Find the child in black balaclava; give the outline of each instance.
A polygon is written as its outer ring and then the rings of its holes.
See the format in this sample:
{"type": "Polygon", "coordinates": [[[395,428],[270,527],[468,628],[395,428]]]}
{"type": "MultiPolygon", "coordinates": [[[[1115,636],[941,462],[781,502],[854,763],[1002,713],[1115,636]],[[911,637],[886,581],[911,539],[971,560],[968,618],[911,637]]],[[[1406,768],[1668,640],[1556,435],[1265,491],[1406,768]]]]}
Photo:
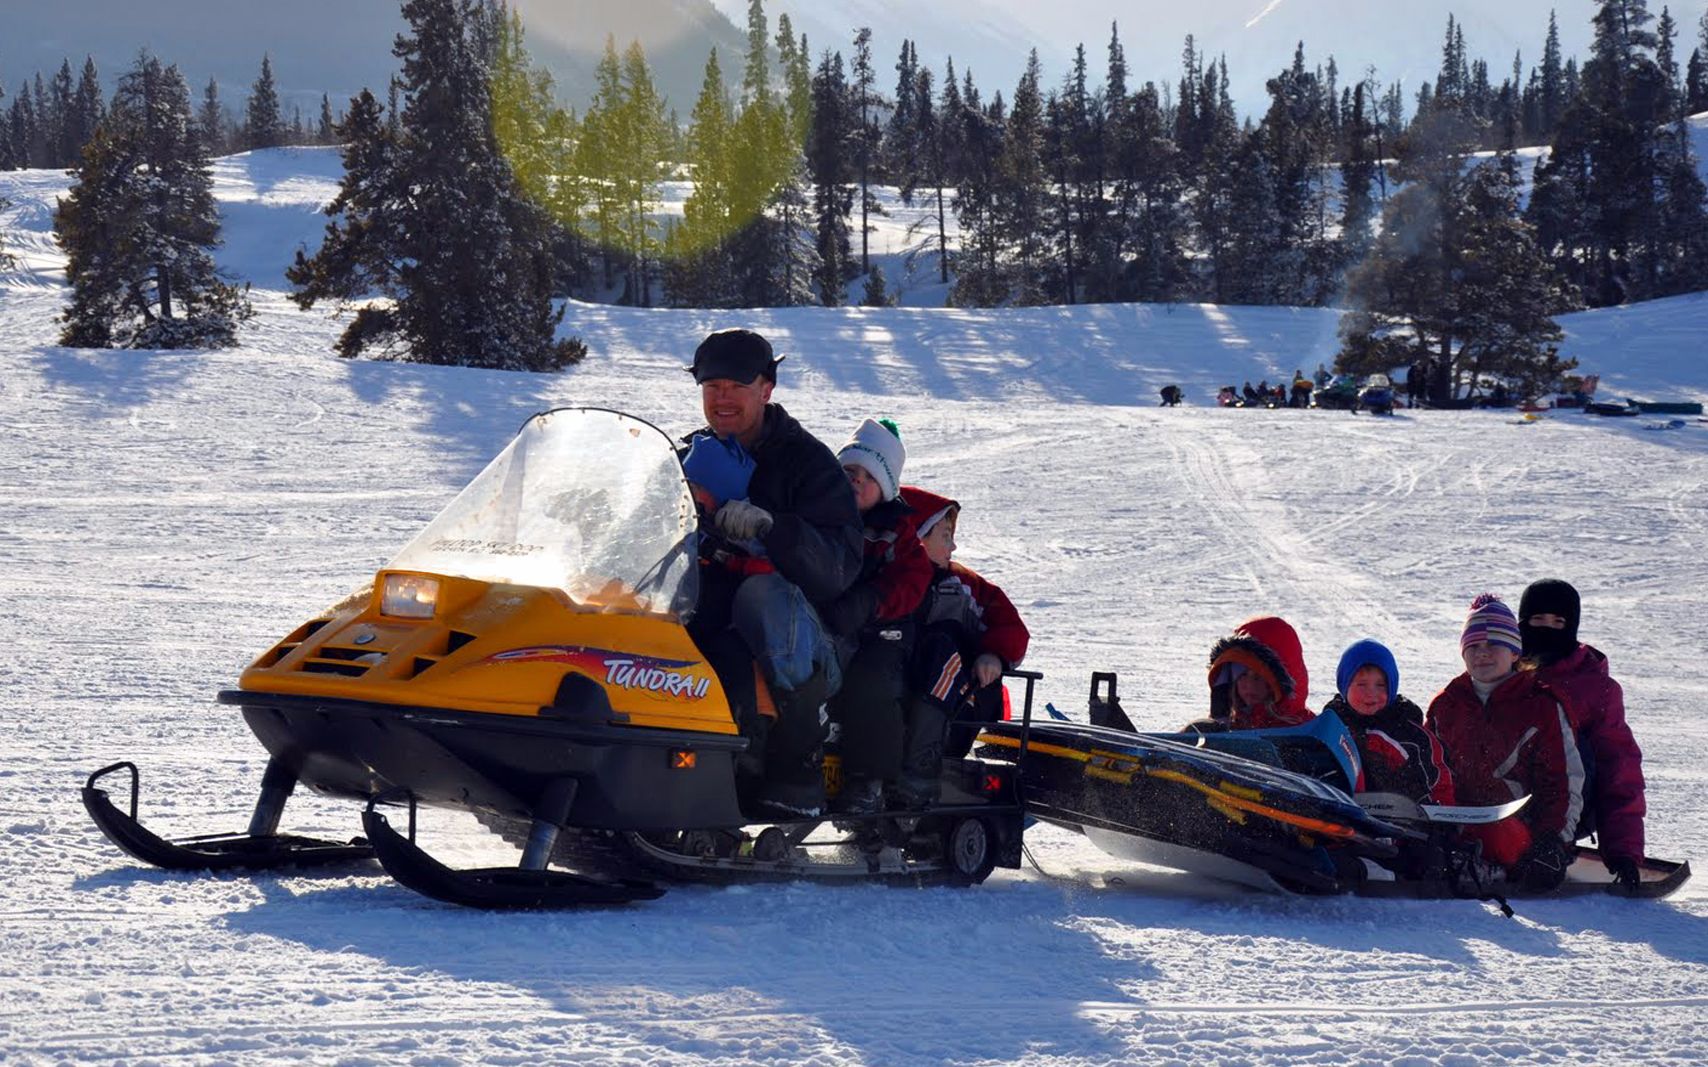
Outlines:
{"type": "Polygon", "coordinates": [[[1596,833],[1605,864],[1620,885],[1634,887],[1639,879],[1638,865],[1644,855],[1644,818],[1646,808],[1640,750],[1627,723],[1621,686],[1610,675],[1605,655],[1577,639],[1582,607],[1577,589],[1561,579],[1545,579],[1530,584],[1521,597],[1519,616],[1526,664],[1565,702],[1585,768],[1584,813],[1576,837],[1596,833]]]}

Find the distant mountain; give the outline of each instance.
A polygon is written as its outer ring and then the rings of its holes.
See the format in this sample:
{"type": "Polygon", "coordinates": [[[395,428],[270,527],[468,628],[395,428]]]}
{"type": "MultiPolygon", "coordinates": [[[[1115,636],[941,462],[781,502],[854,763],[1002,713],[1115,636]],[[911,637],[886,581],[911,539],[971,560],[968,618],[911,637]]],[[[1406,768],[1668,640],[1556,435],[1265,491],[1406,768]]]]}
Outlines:
{"type": "MultiPolygon", "coordinates": [[[[893,67],[904,37],[914,40],[922,61],[941,74],[945,57],[953,56],[958,73],[970,68],[987,99],[997,88],[1010,97],[1032,47],[1038,48],[1047,87],[1059,86],[1068,73],[1076,44],[1084,43],[1094,83],[1103,81],[1111,23],[1118,21],[1132,82],[1177,83],[1184,36],[1194,34],[1198,47],[1210,57],[1227,55],[1237,105],[1243,114],[1266,108],[1265,81],[1291,62],[1296,44],[1303,39],[1311,66],[1335,56],[1343,84],[1374,64],[1382,81],[1403,80],[1409,94],[1423,80],[1435,79],[1446,20],[1451,11],[1464,23],[1469,55],[1487,60],[1496,84],[1510,69],[1515,51],[1521,51],[1527,68],[1540,59],[1550,9],[1557,10],[1564,51],[1582,56],[1591,38],[1592,0],[1508,0],[1500,5],[1428,0],[1202,0],[1191,3],[1134,3],[1129,0],[936,0],[846,0],[834,6],[815,0],[767,0],[768,15],[787,11],[797,30],[805,30],[815,56],[826,48],[848,53],[856,27],[870,26],[883,90],[893,91],[893,67]]],[[[715,0],[720,10],[743,25],[747,0],[715,0]]],[[[1695,16],[1679,16],[1689,33],[1695,16]]],[[[1680,41],[1680,57],[1689,55],[1690,43],[1680,41]]]]}
{"type": "MultiPolygon", "coordinates": [[[[217,80],[226,105],[238,111],[258,73],[263,52],[269,53],[285,109],[300,105],[306,119],[315,115],[323,92],[339,107],[365,85],[382,97],[396,62],[390,49],[403,26],[400,0],[293,0],[289,3],[223,0],[32,0],[6,5],[4,38],[0,38],[0,84],[10,96],[22,80],[38,71],[48,78],[67,57],[77,71],[86,55],[93,55],[108,91],[142,47],[179,66],[198,94],[210,77],[217,80]]],[[[632,39],[641,40],[661,89],[685,119],[697,95],[708,51],[715,45],[723,58],[743,55],[746,37],[707,0],[511,0],[526,21],[529,45],[537,60],[553,72],[564,99],[580,108],[591,94],[594,68],[608,33],[615,36],[619,52],[632,39]]],[[[725,60],[726,73],[740,68],[725,60]]]]}

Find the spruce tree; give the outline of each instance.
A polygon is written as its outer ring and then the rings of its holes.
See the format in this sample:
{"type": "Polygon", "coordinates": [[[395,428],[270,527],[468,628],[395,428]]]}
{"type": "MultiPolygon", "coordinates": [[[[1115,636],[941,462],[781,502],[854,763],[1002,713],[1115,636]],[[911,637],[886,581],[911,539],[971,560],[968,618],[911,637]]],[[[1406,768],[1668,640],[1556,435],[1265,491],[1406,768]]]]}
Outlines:
{"type": "Polygon", "coordinates": [[[72,152],[70,162],[74,162],[104,119],[106,106],[96,66],[92,57],[86,57],[74,96],[72,105],[69,134],[72,146],[72,152]]]}
{"type": "Polygon", "coordinates": [[[1008,299],[1021,306],[1047,303],[1054,291],[1053,276],[1056,265],[1049,251],[1050,193],[1044,158],[1045,121],[1044,102],[1040,89],[1041,67],[1034,48],[1016,90],[1004,133],[996,197],[996,207],[1009,266],[1008,299]]]}
{"type": "MultiPolygon", "coordinates": [[[[403,108],[390,176],[378,175],[373,190],[378,203],[336,219],[320,251],[292,266],[299,304],[311,308],[323,293],[340,298],[359,289],[348,272],[368,270],[392,305],[370,305],[364,328],[347,330],[340,349],[346,356],[370,349],[420,362],[519,370],[549,370],[579,358],[584,350],[578,341],[553,339],[563,312],[552,307],[553,235],[549,217],[522,194],[495,136],[489,80],[501,33],[499,10],[478,0],[408,0],[402,10],[409,29],[398,37],[393,53],[401,60],[403,108]],[[377,228],[370,243],[350,231],[363,225],[377,228]]],[[[349,122],[377,129],[372,101],[357,99],[349,122]]],[[[365,134],[368,147],[381,156],[376,134],[365,134]]]]}
{"type": "Polygon", "coordinates": [[[265,149],[282,145],[285,140],[285,131],[269,55],[264,53],[259,76],[252,87],[246,110],[246,145],[248,149],[265,149]]]}
{"type": "Polygon", "coordinates": [[[852,113],[841,53],[827,53],[822,57],[813,81],[813,124],[805,154],[807,173],[811,185],[817,267],[813,279],[823,306],[839,306],[845,302],[847,281],[851,274],[850,214],[853,202],[852,142],[856,117],[852,113]]]}
{"type": "Polygon", "coordinates": [[[68,167],[77,157],[84,141],[75,111],[74,83],[68,58],[53,78],[50,89],[50,105],[49,138],[51,167],[59,168],[68,167]]]}
{"type": "Polygon", "coordinates": [[[336,126],[328,96],[323,93],[318,120],[314,137],[315,143],[322,145],[330,145],[336,143],[336,126]]]}
{"type": "Polygon", "coordinates": [[[1568,298],[1546,266],[1532,226],[1519,216],[1516,162],[1509,153],[1465,169],[1481,128],[1465,104],[1451,97],[1433,99],[1401,142],[1399,174],[1405,185],[1385,206],[1381,231],[1366,258],[1349,273],[1347,287],[1352,310],[1343,318],[1337,368],[1348,373],[1385,372],[1423,359],[1431,367],[1430,394],[1437,402],[1500,380],[1527,397],[1541,391],[1571,366],[1558,360],[1555,344],[1562,335],[1550,316],[1567,306],[1568,298]]]}
{"type": "Polygon", "coordinates": [[[619,124],[626,149],[617,168],[623,213],[619,225],[622,248],[628,267],[625,302],[641,306],[651,306],[651,281],[660,247],[650,212],[660,193],[660,165],[670,145],[663,99],[656,90],[641,44],[635,40],[625,50],[622,65],[623,91],[619,124]]]}
{"type": "Polygon", "coordinates": [[[311,259],[300,249],[285,275],[295,288],[290,298],[306,311],[322,301],[333,302],[341,312],[353,308],[356,314],[334,347],[342,357],[355,357],[371,345],[388,345],[399,333],[398,314],[392,305],[368,302],[377,293],[394,298],[401,292],[400,269],[403,253],[404,176],[400,169],[400,145],[383,120],[382,107],[366,88],[351,100],[344,120],[337,126],[343,169],[338,193],[323,211],[330,217],[320,248],[311,259]]]}
{"type": "Polygon", "coordinates": [[[202,103],[197,116],[198,131],[209,156],[223,155],[229,147],[224,111],[219,99],[217,81],[211,77],[204,90],[202,103]]]}
{"type": "Polygon", "coordinates": [[[862,27],[857,31],[849,73],[848,88],[851,99],[850,111],[857,116],[853,137],[853,145],[857,170],[861,239],[860,272],[864,273],[870,270],[869,238],[873,228],[870,223],[870,216],[885,214],[871,189],[874,179],[874,169],[880,162],[881,132],[876,119],[877,108],[884,102],[874,89],[876,76],[872,61],[870,28],[862,27]]]}
{"type": "Polygon", "coordinates": [[[81,155],[69,195],[59,204],[54,223],[56,238],[66,253],[73,300],[63,315],[62,344],[81,347],[212,348],[233,345],[238,325],[251,314],[245,293],[219,279],[210,252],[219,242],[219,220],[207,157],[193,126],[188,88],[177,70],[144,53],[119,83],[109,113],[81,155]]]}
{"type": "Polygon", "coordinates": [[[595,92],[583,120],[575,160],[575,172],[588,178],[592,201],[588,225],[589,235],[600,254],[603,284],[609,289],[620,272],[627,278],[631,264],[623,249],[619,231],[626,211],[623,193],[625,160],[628,148],[624,141],[624,93],[622,67],[613,37],[608,34],[602,55],[595,69],[595,92]]]}

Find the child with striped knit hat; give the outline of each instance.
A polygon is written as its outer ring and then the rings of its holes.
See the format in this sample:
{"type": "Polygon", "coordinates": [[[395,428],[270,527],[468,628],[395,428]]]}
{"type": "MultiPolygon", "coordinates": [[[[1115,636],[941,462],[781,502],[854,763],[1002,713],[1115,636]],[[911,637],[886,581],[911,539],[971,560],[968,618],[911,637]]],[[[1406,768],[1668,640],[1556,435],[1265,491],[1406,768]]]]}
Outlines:
{"type": "Polygon", "coordinates": [[[1466,672],[1451,681],[1430,703],[1426,721],[1446,748],[1459,804],[1499,805],[1528,795],[1529,801],[1519,813],[1499,823],[1471,828],[1482,842],[1484,858],[1504,870],[1508,881],[1530,890],[1549,890],[1563,882],[1573,854],[1574,832],[1581,812],[1584,772],[1567,712],[1557,694],[1533,671],[1516,670],[1523,644],[1517,616],[1497,595],[1484,594],[1473,600],[1459,640],[1466,672]]]}

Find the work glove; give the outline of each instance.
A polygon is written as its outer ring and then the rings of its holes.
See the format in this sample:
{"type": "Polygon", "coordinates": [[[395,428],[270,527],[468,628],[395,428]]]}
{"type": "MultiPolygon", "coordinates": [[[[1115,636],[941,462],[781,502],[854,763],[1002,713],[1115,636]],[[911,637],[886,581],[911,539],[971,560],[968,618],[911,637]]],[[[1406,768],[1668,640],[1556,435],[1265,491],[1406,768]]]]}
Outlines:
{"type": "Polygon", "coordinates": [[[745,500],[733,499],[722,504],[715,514],[713,522],[718,532],[732,541],[741,542],[763,537],[773,527],[773,516],[766,510],[745,500]]]}
{"type": "Polygon", "coordinates": [[[1550,834],[1537,838],[1513,870],[1514,880],[1521,882],[1526,889],[1542,892],[1554,890],[1563,882],[1572,860],[1566,846],[1559,837],[1550,834]]]}
{"type": "Polygon", "coordinates": [[[745,498],[755,467],[753,458],[734,437],[721,438],[709,433],[695,437],[683,462],[683,468],[688,481],[710,494],[712,511],[725,502],[745,498]]]}
{"type": "Polygon", "coordinates": [[[1003,667],[1001,659],[994,654],[986,652],[978,656],[974,664],[974,673],[980,686],[988,686],[1001,677],[1003,667]]]}
{"type": "Polygon", "coordinates": [[[1623,857],[1604,860],[1607,870],[1613,875],[1613,882],[1609,888],[1610,892],[1621,895],[1632,895],[1641,884],[1641,875],[1637,861],[1633,858],[1623,857]]]}

